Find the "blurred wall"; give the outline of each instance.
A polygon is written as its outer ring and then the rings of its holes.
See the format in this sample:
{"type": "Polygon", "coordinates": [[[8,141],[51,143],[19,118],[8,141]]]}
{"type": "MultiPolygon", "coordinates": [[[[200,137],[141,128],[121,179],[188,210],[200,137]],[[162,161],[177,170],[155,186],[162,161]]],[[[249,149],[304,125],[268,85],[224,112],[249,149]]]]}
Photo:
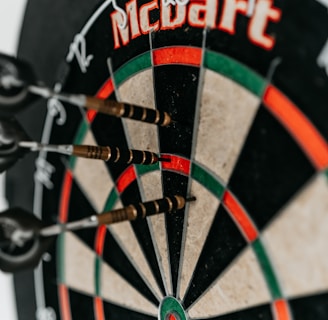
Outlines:
{"type": "MultiPolygon", "coordinates": [[[[12,55],[15,55],[17,50],[19,35],[26,2],[26,0],[6,0],[0,2],[0,52],[12,55]]],[[[5,274],[0,271],[0,319],[9,320],[16,320],[17,318],[13,286],[13,280],[11,275],[5,274]]],[[[5,176],[3,173],[0,177],[0,211],[4,210],[7,206],[7,203],[4,194],[4,182],[5,176]]]]}

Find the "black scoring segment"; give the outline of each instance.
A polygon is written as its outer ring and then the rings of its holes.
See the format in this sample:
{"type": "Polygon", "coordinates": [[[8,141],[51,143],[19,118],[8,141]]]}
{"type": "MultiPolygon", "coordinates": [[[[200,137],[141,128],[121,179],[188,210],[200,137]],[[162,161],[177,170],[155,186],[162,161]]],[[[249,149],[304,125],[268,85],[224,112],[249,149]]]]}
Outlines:
{"type": "MultiPolygon", "coordinates": [[[[117,146],[123,149],[128,149],[128,147],[123,126],[121,120],[107,115],[101,114],[97,114],[97,115],[91,125],[91,129],[96,140],[98,145],[105,146],[117,146]]],[[[114,163],[106,162],[106,165],[114,181],[116,181],[125,169],[126,169],[127,165],[126,163],[114,163]]]]}
{"type": "Polygon", "coordinates": [[[114,238],[110,232],[107,232],[105,237],[103,255],[103,260],[109,265],[128,282],[132,286],[140,293],[150,301],[156,304],[159,303],[155,297],[139,274],[124,253],[119,245],[114,238]]]}
{"type": "MultiPolygon", "coordinates": [[[[165,291],[163,282],[158,264],[154,246],[152,240],[152,239],[146,218],[140,220],[131,222],[132,227],[135,234],[138,240],[142,250],[147,260],[155,278],[163,294],[165,291]]],[[[123,193],[121,196],[123,203],[127,204],[137,204],[141,202],[141,198],[138,190],[138,184],[135,180],[123,193]]]]}
{"type": "MultiPolygon", "coordinates": [[[[231,313],[221,316],[216,317],[208,318],[208,320],[274,320],[272,314],[272,306],[270,305],[263,305],[259,306],[232,313],[231,313]]],[[[194,319],[197,320],[199,319],[194,319]]]]}
{"type": "Polygon", "coordinates": [[[159,127],[161,152],[177,154],[189,158],[191,153],[193,131],[197,94],[199,74],[199,68],[179,65],[170,65],[168,66],[158,66],[154,68],[155,93],[156,97],[156,106],[158,110],[168,112],[176,122],[167,127],[159,127]]]}
{"type": "MultiPolygon", "coordinates": [[[[70,200],[68,216],[68,222],[79,220],[90,216],[96,213],[95,210],[87,199],[85,195],[74,180],[73,180],[70,197],[70,200]]],[[[87,228],[89,229],[84,229],[73,232],[86,243],[89,247],[93,249],[94,245],[96,230],[95,228],[87,228]]]]}
{"type": "Polygon", "coordinates": [[[105,319],[116,320],[121,320],[125,319],[134,320],[156,320],[157,318],[158,317],[153,317],[136,311],[125,308],[119,307],[121,306],[116,305],[103,301],[103,305],[104,309],[105,319]]]}
{"type": "Polygon", "coordinates": [[[326,320],[328,312],[328,293],[321,293],[323,294],[312,295],[314,296],[303,297],[295,299],[289,301],[289,306],[293,315],[294,320],[295,319],[310,320],[314,319],[319,320],[326,320]]]}
{"type": "Polygon", "coordinates": [[[302,111],[306,115],[325,138],[328,139],[328,132],[327,117],[325,115],[327,111],[328,91],[327,73],[325,63],[319,63],[319,58],[325,47],[327,41],[328,35],[327,5],[322,1],[318,1],[304,0],[301,7],[297,0],[284,1],[284,12],[280,26],[281,30],[280,37],[277,37],[277,56],[280,57],[280,62],[276,69],[272,79],[272,83],[288,96],[302,111]],[[302,26],[302,32],[297,32],[297,26],[302,26]],[[308,19],[308,17],[316,17],[312,19],[308,19]]]}
{"type": "Polygon", "coordinates": [[[188,289],[183,300],[183,304],[185,308],[189,308],[212,284],[237,256],[246,245],[246,241],[235,223],[227,212],[221,205],[217,212],[196,266],[192,279],[189,284],[188,289]]]}
{"type": "Polygon", "coordinates": [[[69,297],[70,307],[72,319],[94,319],[94,304],[93,297],[82,294],[74,290],[69,289],[69,297]]]}
{"type": "MultiPolygon", "coordinates": [[[[155,92],[156,106],[158,110],[168,112],[176,122],[167,127],[159,127],[160,152],[174,154],[190,158],[193,138],[193,133],[199,76],[199,68],[181,65],[155,66],[154,69],[155,92]]],[[[172,215],[166,215],[166,227],[168,238],[173,289],[175,295],[177,286],[184,220],[184,211],[183,209],[172,215]]],[[[163,187],[164,195],[178,194],[186,197],[188,183],[188,178],[171,172],[163,172],[163,187]]]]}
{"type": "Polygon", "coordinates": [[[264,106],[261,106],[256,116],[247,138],[237,162],[229,183],[230,188],[249,213],[259,228],[262,229],[287,202],[309,179],[314,174],[314,169],[302,151],[298,146],[295,141],[278,121],[266,110],[264,106]]]}
{"type": "MultiPolygon", "coordinates": [[[[183,233],[184,222],[185,208],[178,210],[173,214],[169,214],[165,215],[166,230],[167,234],[168,242],[169,254],[169,258],[171,269],[171,273],[173,288],[173,293],[175,294],[177,289],[177,285],[179,269],[181,246],[183,233]]],[[[186,195],[187,191],[188,183],[188,178],[177,174],[172,172],[165,171],[162,173],[163,183],[164,195],[171,195],[173,194],[186,195]]]]}

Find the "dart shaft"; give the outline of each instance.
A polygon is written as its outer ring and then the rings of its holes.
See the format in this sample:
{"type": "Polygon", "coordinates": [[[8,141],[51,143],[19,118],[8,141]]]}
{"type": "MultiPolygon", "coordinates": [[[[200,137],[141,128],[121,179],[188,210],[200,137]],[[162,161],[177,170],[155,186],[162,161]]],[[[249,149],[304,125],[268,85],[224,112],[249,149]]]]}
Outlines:
{"type": "Polygon", "coordinates": [[[45,98],[54,98],[78,106],[97,111],[97,112],[120,118],[126,118],[163,126],[168,126],[172,121],[170,115],[166,112],[126,103],[120,102],[113,100],[106,100],[80,94],[75,94],[57,93],[48,88],[30,85],[29,88],[30,92],[45,98]]]}
{"type": "Polygon", "coordinates": [[[122,149],[117,147],[101,146],[79,145],[51,145],[41,144],[36,142],[24,141],[19,142],[19,146],[23,148],[27,148],[33,151],[41,151],[54,152],[67,155],[73,155],[77,157],[107,161],[115,163],[137,164],[141,164],[148,165],[156,163],[159,161],[166,161],[166,159],[159,158],[155,153],[148,151],[137,150],[129,149],[122,149]]]}
{"type": "Polygon", "coordinates": [[[42,151],[59,153],[67,155],[72,155],[73,151],[73,146],[71,145],[54,145],[42,144],[37,142],[31,141],[20,141],[19,144],[20,147],[30,149],[30,151],[42,151]]]}
{"type": "Polygon", "coordinates": [[[64,224],[57,224],[46,227],[40,230],[39,231],[39,235],[46,237],[57,235],[63,232],[68,231],[80,230],[82,229],[96,227],[98,226],[98,220],[96,216],[92,214],[92,216],[79,220],[71,222],[64,224]]]}

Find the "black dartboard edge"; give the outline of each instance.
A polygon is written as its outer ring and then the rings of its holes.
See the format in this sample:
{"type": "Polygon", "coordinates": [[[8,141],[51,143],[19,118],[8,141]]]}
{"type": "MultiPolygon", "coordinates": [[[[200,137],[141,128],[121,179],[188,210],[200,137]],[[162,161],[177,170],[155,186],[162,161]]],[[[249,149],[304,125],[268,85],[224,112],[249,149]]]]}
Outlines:
{"type": "Polygon", "coordinates": [[[37,270],[15,274],[15,283],[19,319],[226,319],[322,320],[328,318],[328,261],[326,251],[328,224],[328,146],[328,79],[327,75],[328,21],[327,5],[319,1],[269,0],[245,1],[241,0],[185,1],[115,1],[66,1],[30,0],[27,5],[18,54],[33,65],[40,80],[60,90],[120,100],[168,112],[176,122],[165,127],[112,118],[52,101],[39,100],[18,117],[33,139],[53,143],[108,144],[153,151],[171,158],[171,162],[148,166],[115,165],[48,154],[24,158],[7,174],[7,191],[10,203],[33,211],[48,223],[71,221],[93,213],[174,194],[194,196],[198,199],[173,215],[159,215],[137,223],[124,223],[109,227],[64,234],[58,237],[37,270]],[[117,25],[128,19],[124,30],[117,25]]]}

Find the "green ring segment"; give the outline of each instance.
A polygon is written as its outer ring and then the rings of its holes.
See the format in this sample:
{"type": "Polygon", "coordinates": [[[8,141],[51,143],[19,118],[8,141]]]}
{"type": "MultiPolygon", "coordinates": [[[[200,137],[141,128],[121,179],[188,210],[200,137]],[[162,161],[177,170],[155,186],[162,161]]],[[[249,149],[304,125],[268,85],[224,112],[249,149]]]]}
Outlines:
{"type": "Polygon", "coordinates": [[[166,296],[162,301],[160,305],[159,310],[158,319],[161,320],[167,320],[170,314],[174,314],[178,315],[179,319],[180,320],[188,320],[188,317],[187,317],[183,308],[179,301],[173,297],[169,296],[166,296]]]}

